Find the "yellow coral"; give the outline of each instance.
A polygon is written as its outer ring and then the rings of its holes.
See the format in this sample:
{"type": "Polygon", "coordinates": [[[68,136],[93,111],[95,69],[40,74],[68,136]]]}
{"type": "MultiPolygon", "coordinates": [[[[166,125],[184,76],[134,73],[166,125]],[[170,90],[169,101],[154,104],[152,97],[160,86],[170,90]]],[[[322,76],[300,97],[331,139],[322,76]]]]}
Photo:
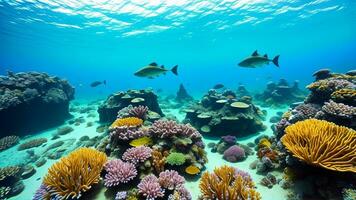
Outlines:
{"type": "Polygon", "coordinates": [[[236,171],[235,168],[228,166],[224,166],[215,169],[211,174],[207,172],[203,173],[199,186],[204,199],[225,200],[260,200],[261,198],[259,193],[252,188],[254,188],[254,184],[250,179],[244,178],[240,175],[236,175],[236,171]]]}
{"type": "Polygon", "coordinates": [[[264,148],[265,147],[270,148],[271,146],[271,142],[266,138],[262,138],[259,142],[258,147],[260,148],[264,148]]]}
{"type": "Polygon", "coordinates": [[[105,154],[94,149],[86,148],[79,148],[50,167],[47,174],[44,179],[44,184],[50,188],[51,195],[57,195],[62,199],[66,199],[77,198],[81,196],[81,192],[84,192],[90,189],[92,185],[98,183],[103,166],[107,161],[107,157],[105,154]]]}
{"type": "Polygon", "coordinates": [[[292,116],[292,112],[291,111],[287,111],[283,113],[282,118],[288,119],[292,116]]]}
{"type": "Polygon", "coordinates": [[[128,118],[123,118],[117,119],[111,124],[110,128],[121,127],[127,126],[128,127],[132,127],[141,126],[143,124],[143,120],[139,118],[135,117],[126,117],[128,118]]]}
{"type": "Polygon", "coordinates": [[[344,102],[345,101],[356,101],[356,91],[355,89],[351,89],[346,88],[342,89],[336,91],[331,94],[331,98],[336,101],[344,102]]]}
{"type": "Polygon", "coordinates": [[[159,173],[163,171],[164,171],[164,167],[166,162],[166,158],[160,151],[155,149],[155,150],[152,151],[153,165],[154,168],[157,173],[159,173]]]}
{"type": "Polygon", "coordinates": [[[295,157],[311,165],[323,167],[327,169],[344,172],[345,171],[356,172],[356,152],[355,148],[356,144],[356,131],[343,126],[339,126],[333,123],[322,120],[308,119],[289,126],[285,129],[286,134],[281,138],[282,142],[293,155],[295,157]]]}
{"type": "Polygon", "coordinates": [[[185,171],[186,173],[191,175],[195,175],[200,173],[200,169],[196,166],[195,165],[191,165],[187,167],[186,167],[185,171]]]}
{"type": "Polygon", "coordinates": [[[147,145],[151,145],[153,142],[151,138],[146,136],[136,139],[132,140],[129,144],[134,147],[142,146],[147,145]]]}

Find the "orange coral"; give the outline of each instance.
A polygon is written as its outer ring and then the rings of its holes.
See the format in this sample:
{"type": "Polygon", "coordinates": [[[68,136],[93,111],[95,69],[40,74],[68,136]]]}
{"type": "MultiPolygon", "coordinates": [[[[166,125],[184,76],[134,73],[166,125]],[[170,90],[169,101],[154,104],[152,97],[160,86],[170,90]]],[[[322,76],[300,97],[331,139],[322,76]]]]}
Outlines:
{"type": "Polygon", "coordinates": [[[215,169],[211,174],[207,172],[203,173],[199,186],[204,199],[225,200],[259,200],[261,199],[260,195],[257,191],[252,188],[254,188],[254,184],[251,179],[245,178],[240,175],[236,175],[236,169],[232,167],[228,166],[224,166],[215,169]]]}
{"type": "Polygon", "coordinates": [[[186,173],[191,175],[195,175],[200,173],[200,169],[196,166],[195,165],[191,165],[187,167],[186,167],[185,171],[186,173]]]}
{"type": "Polygon", "coordinates": [[[47,174],[44,179],[44,184],[50,188],[51,194],[61,197],[61,199],[66,199],[77,198],[81,196],[81,192],[84,192],[90,189],[92,185],[98,183],[103,166],[107,161],[107,157],[105,154],[94,149],[86,148],[79,148],[50,167],[47,174]]]}
{"type": "Polygon", "coordinates": [[[266,147],[259,149],[257,153],[258,158],[266,157],[270,159],[271,161],[276,162],[278,161],[278,152],[270,148],[266,147]]]}
{"type": "Polygon", "coordinates": [[[139,118],[135,117],[129,117],[125,118],[121,118],[117,119],[111,124],[110,128],[121,127],[125,126],[129,127],[133,127],[140,126],[143,124],[143,120],[139,118]]]}
{"type": "Polygon", "coordinates": [[[260,148],[264,148],[265,147],[270,148],[271,146],[271,142],[266,138],[262,138],[259,142],[258,147],[260,148]]]}
{"type": "Polygon", "coordinates": [[[158,150],[153,150],[152,152],[153,164],[154,168],[157,173],[159,173],[163,171],[164,171],[164,166],[166,162],[166,159],[164,155],[163,157],[163,154],[158,150]]]}
{"type": "Polygon", "coordinates": [[[282,142],[293,155],[295,157],[311,165],[323,167],[327,169],[344,172],[345,171],[356,172],[356,153],[355,149],[356,143],[356,131],[327,121],[314,119],[309,119],[307,120],[301,121],[289,126],[285,130],[285,135],[281,138],[282,142]]]}

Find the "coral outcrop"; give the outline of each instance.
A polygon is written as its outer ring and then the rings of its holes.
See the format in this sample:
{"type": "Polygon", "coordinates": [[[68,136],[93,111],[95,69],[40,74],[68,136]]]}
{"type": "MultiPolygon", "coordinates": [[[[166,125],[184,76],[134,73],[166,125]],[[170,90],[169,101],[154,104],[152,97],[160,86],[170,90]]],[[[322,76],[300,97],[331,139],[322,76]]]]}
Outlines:
{"type": "Polygon", "coordinates": [[[247,135],[256,133],[267,128],[263,125],[262,120],[264,113],[248,99],[245,97],[239,97],[232,91],[228,90],[221,92],[214,90],[210,90],[202,99],[199,103],[194,104],[185,110],[186,114],[185,122],[190,123],[204,134],[218,136],[229,134],[241,137],[247,135]]]}
{"type": "Polygon", "coordinates": [[[179,89],[177,92],[175,100],[180,103],[188,102],[194,100],[192,96],[188,94],[188,93],[185,88],[183,84],[180,84],[179,89]]]}
{"type": "Polygon", "coordinates": [[[311,165],[320,166],[332,170],[343,172],[345,171],[356,172],[356,153],[355,149],[356,143],[356,132],[355,130],[340,126],[334,124],[326,121],[313,119],[310,119],[301,121],[289,126],[285,130],[286,134],[281,139],[282,142],[291,153],[297,158],[311,165]]]}
{"type": "Polygon", "coordinates": [[[6,136],[0,139],[0,152],[13,146],[17,144],[19,140],[19,137],[17,136],[6,136]]]}
{"type": "Polygon", "coordinates": [[[271,82],[267,83],[266,89],[263,93],[255,95],[256,100],[260,102],[262,106],[271,107],[271,106],[278,107],[288,105],[292,103],[301,101],[305,98],[306,92],[300,89],[298,85],[298,81],[296,81],[291,85],[284,79],[280,79],[279,82],[275,83],[276,82],[271,82]]]}
{"type": "Polygon", "coordinates": [[[151,90],[145,89],[147,90],[129,90],[125,92],[119,92],[111,95],[99,106],[98,110],[100,122],[105,123],[110,123],[114,121],[117,117],[118,112],[122,109],[130,105],[135,106],[146,106],[151,111],[156,113],[161,116],[163,116],[161,109],[157,101],[157,97],[151,90]]]}
{"type": "Polygon", "coordinates": [[[14,134],[20,136],[36,132],[53,127],[62,123],[68,118],[70,117],[69,110],[69,101],[74,98],[74,88],[65,80],[51,76],[45,73],[33,72],[13,73],[9,72],[7,76],[0,76],[0,119],[1,123],[0,130],[3,134],[8,135],[14,134]],[[17,124],[21,121],[21,125],[17,124]]]}

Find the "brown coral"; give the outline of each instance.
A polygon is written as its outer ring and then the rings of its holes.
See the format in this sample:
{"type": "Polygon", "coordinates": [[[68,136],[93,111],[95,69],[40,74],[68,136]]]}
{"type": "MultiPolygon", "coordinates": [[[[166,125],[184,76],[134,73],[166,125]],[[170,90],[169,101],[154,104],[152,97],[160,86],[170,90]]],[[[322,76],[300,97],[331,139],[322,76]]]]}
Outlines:
{"type": "Polygon", "coordinates": [[[153,164],[154,168],[156,172],[156,173],[160,173],[160,172],[164,171],[164,166],[166,162],[166,157],[158,150],[153,150],[152,152],[153,164]]]}
{"type": "Polygon", "coordinates": [[[44,184],[51,190],[51,195],[55,195],[61,197],[61,199],[66,199],[77,198],[81,196],[81,192],[84,192],[90,189],[92,185],[98,183],[103,166],[106,162],[107,158],[105,154],[94,149],[86,148],[79,148],[50,167],[47,174],[44,179],[44,184]]]}
{"type": "Polygon", "coordinates": [[[19,151],[35,147],[37,147],[47,142],[47,139],[45,138],[37,138],[39,139],[34,139],[27,142],[21,144],[18,148],[19,151]]]}
{"type": "Polygon", "coordinates": [[[286,134],[281,138],[282,142],[293,155],[295,157],[311,165],[323,167],[327,169],[344,172],[345,171],[356,172],[356,153],[355,149],[356,143],[356,131],[324,120],[309,119],[307,120],[301,121],[289,126],[285,130],[286,134]]]}
{"type": "Polygon", "coordinates": [[[18,142],[19,138],[18,136],[6,136],[0,139],[0,151],[2,151],[9,148],[13,146],[18,142]]]}
{"type": "Polygon", "coordinates": [[[139,118],[135,117],[128,117],[124,118],[120,118],[115,120],[110,127],[110,128],[121,127],[134,127],[141,126],[143,124],[143,120],[139,118]]]}
{"type": "Polygon", "coordinates": [[[356,90],[354,89],[345,88],[336,91],[331,94],[331,97],[334,101],[339,102],[347,103],[348,102],[355,102],[356,100],[356,90]]]}
{"type": "Polygon", "coordinates": [[[260,194],[254,189],[254,184],[251,179],[238,174],[235,168],[228,166],[223,166],[215,169],[213,173],[209,173],[207,172],[203,173],[199,186],[204,199],[225,200],[229,199],[230,200],[261,200],[260,194]]]}

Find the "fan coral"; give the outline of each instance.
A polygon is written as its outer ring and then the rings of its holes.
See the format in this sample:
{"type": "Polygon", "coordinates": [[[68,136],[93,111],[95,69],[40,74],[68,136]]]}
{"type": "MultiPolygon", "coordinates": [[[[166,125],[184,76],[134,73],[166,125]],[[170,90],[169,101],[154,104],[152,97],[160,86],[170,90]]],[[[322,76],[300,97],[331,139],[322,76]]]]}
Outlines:
{"type": "Polygon", "coordinates": [[[164,195],[164,191],[161,187],[159,183],[159,181],[157,177],[151,174],[143,178],[139,184],[138,185],[139,193],[143,195],[148,200],[153,200],[159,197],[163,197],[164,195]]]}
{"type": "Polygon", "coordinates": [[[356,107],[346,105],[342,103],[337,103],[331,100],[328,102],[326,102],[322,108],[322,111],[328,115],[335,116],[333,117],[347,118],[352,119],[350,118],[356,117],[356,107]]]}
{"type": "Polygon", "coordinates": [[[181,153],[172,152],[174,153],[170,153],[167,158],[166,162],[171,165],[183,165],[185,163],[186,159],[185,155],[181,153]]]}
{"type": "Polygon", "coordinates": [[[260,200],[261,198],[258,192],[254,190],[254,184],[250,178],[246,178],[237,173],[235,167],[223,166],[219,168],[216,168],[213,173],[205,172],[202,176],[199,186],[204,199],[225,200],[227,199],[232,200],[260,200]]]}
{"type": "Polygon", "coordinates": [[[177,171],[171,170],[167,170],[165,171],[160,173],[158,178],[159,180],[160,185],[164,188],[166,188],[170,190],[173,190],[183,186],[185,181],[184,177],[180,176],[177,171]]]}
{"type": "Polygon", "coordinates": [[[149,107],[145,106],[140,105],[140,106],[133,107],[130,109],[128,111],[129,116],[134,117],[136,117],[144,120],[145,119],[147,118],[147,114],[149,109],[147,108],[149,107]]]}
{"type": "Polygon", "coordinates": [[[163,171],[164,171],[164,166],[166,162],[166,156],[165,158],[161,152],[157,150],[153,150],[152,152],[153,164],[154,168],[157,173],[159,173],[163,171]]]}
{"type": "Polygon", "coordinates": [[[2,151],[9,148],[13,146],[19,141],[19,137],[17,136],[6,136],[0,139],[0,151],[2,151]]]}
{"type": "Polygon", "coordinates": [[[0,182],[10,177],[16,176],[19,172],[20,171],[20,167],[16,166],[7,166],[9,167],[0,168],[0,182]]]}
{"type": "Polygon", "coordinates": [[[339,126],[333,123],[322,120],[311,119],[307,120],[301,121],[289,126],[285,130],[286,133],[281,140],[284,145],[293,155],[295,157],[311,165],[324,167],[324,168],[337,171],[347,171],[356,172],[356,168],[355,164],[356,158],[356,152],[354,147],[356,146],[356,131],[342,126],[339,126]]]}
{"type": "Polygon", "coordinates": [[[126,162],[123,162],[123,161],[119,159],[115,159],[110,161],[105,164],[104,168],[107,173],[104,180],[104,185],[108,187],[120,185],[118,184],[122,183],[126,183],[134,179],[137,175],[137,171],[134,164],[126,162]]]}
{"type": "Polygon", "coordinates": [[[18,148],[19,151],[35,147],[37,147],[47,142],[47,139],[45,138],[41,138],[37,139],[34,139],[21,144],[18,148]]]}
{"type": "Polygon", "coordinates": [[[201,170],[196,166],[195,165],[191,165],[185,168],[185,172],[188,174],[193,175],[199,174],[201,170]]]}
{"type": "Polygon", "coordinates": [[[117,119],[111,124],[110,128],[123,127],[137,127],[142,125],[143,124],[143,120],[139,118],[135,117],[128,117],[124,118],[121,118],[117,119]]]}
{"type": "Polygon", "coordinates": [[[174,136],[180,136],[187,137],[195,139],[201,138],[201,136],[199,132],[189,124],[183,125],[185,124],[176,124],[178,123],[172,120],[164,121],[166,120],[158,120],[153,123],[153,124],[150,129],[150,132],[152,132],[154,136],[158,137],[159,138],[170,138],[174,136]]]}
{"type": "Polygon", "coordinates": [[[93,184],[97,184],[99,180],[102,169],[107,160],[107,158],[105,154],[94,149],[86,148],[79,148],[60,160],[49,168],[47,174],[44,178],[44,183],[49,189],[52,196],[56,196],[62,198],[60,199],[78,198],[80,197],[82,192],[89,190],[93,184]]]}
{"type": "Polygon", "coordinates": [[[144,146],[139,146],[141,147],[135,147],[127,149],[125,153],[123,154],[122,159],[126,161],[135,164],[133,165],[137,165],[139,162],[143,162],[145,161],[149,158],[151,157],[152,149],[148,147],[144,146]]]}
{"type": "Polygon", "coordinates": [[[236,162],[240,160],[243,160],[246,156],[244,149],[236,145],[234,145],[228,148],[228,149],[224,151],[224,155],[223,158],[228,161],[231,162],[236,162]]]}

